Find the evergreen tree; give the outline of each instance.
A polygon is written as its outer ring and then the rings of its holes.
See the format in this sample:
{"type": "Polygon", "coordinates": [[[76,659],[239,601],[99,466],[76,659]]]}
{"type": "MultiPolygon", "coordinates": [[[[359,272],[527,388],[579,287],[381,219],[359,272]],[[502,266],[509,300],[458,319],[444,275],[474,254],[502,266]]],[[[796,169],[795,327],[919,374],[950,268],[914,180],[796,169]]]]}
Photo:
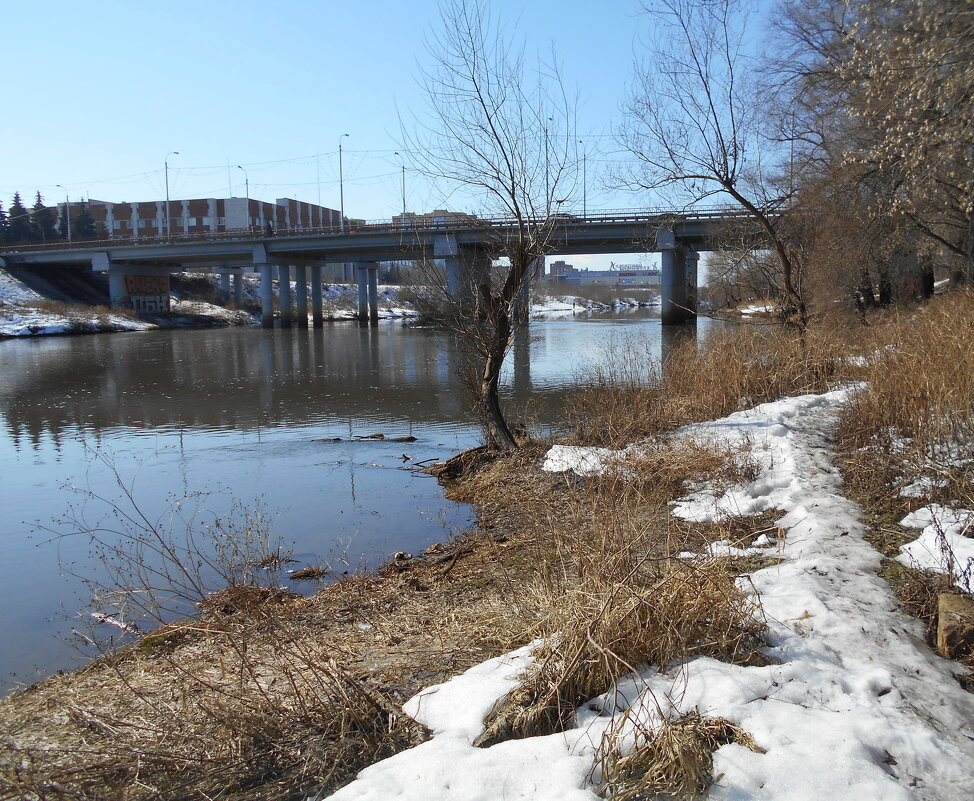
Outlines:
{"type": "Polygon", "coordinates": [[[3,208],[2,203],[0,203],[0,244],[6,243],[10,241],[9,223],[7,215],[3,208]]]}
{"type": "Polygon", "coordinates": [[[31,213],[32,239],[39,241],[50,241],[57,238],[57,232],[55,226],[56,221],[55,209],[45,206],[40,192],[38,191],[36,195],[36,200],[31,213]]]}
{"type": "Polygon", "coordinates": [[[73,217],[72,222],[73,235],[78,239],[93,239],[96,235],[96,227],[86,202],[82,201],[76,217],[73,217]]]}
{"type": "Polygon", "coordinates": [[[31,224],[29,212],[23,205],[19,192],[16,191],[8,213],[9,237],[9,241],[15,243],[29,241],[31,237],[31,224]]]}
{"type": "Polygon", "coordinates": [[[63,210],[59,215],[57,223],[57,233],[60,238],[66,240],[68,237],[68,225],[70,214],[67,203],[63,205],[63,210]]]}

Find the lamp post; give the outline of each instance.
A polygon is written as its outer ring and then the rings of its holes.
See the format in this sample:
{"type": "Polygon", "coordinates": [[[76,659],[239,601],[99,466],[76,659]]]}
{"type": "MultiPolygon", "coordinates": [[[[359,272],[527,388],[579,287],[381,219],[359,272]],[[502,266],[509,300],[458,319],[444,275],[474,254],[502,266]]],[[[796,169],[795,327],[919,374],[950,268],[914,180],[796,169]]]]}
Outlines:
{"type": "Polygon", "coordinates": [[[173,151],[166,154],[164,158],[165,184],[166,192],[166,211],[165,215],[166,229],[166,238],[168,242],[170,238],[170,200],[168,174],[168,155],[179,155],[179,151],[173,151]]]}
{"type": "Polygon", "coordinates": [[[62,185],[58,184],[57,187],[65,190],[66,194],[65,203],[66,227],[68,244],[70,246],[72,242],[71,227],[70,212],[69,197],[66,188],[62,185]]]}
{"type": "Polygon", "coordinates": [[[343,183],[342,138],[350,135],[347,133],[343,133],[339,139],[339,172],[340,194],[340,232],[344,234],[345,230],[344,206],[343,189],[343,183]]]}
{"type": "Polygon", "coordinates": [[[583,144],[582,174],[583,180],[583,218],[587,217],[587,196],[586,173],[586,153],[584,144],[582,140],[578,140],[578,144],[583,144]]]}
{"type": "Polygon", "coordinates": [[[245,174],[245,185],[246,207],[247,226],[249,230],[250,224],[249,192],[249,176],[247,170],[240,165],[237,165],[237,168],[242,170],[245,174]]]}
{"type": "Polygon", "coordinates": [[[403,157],[397,150],[394,154],[400,156],[402,172],[402,180],[401,184],[402,188],[402,206],[403,224],[406,220],[406,185],[405,181],[406,175],[406,170],[403,157]]]}

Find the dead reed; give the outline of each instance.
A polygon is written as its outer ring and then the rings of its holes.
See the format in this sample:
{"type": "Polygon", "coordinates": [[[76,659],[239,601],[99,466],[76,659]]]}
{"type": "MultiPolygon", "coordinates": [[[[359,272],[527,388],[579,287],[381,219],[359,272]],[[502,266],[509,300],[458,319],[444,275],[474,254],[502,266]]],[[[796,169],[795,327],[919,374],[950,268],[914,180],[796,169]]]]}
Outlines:
{"type": "Polygon", "coordinates": [[[687,424],[717,418],[782,396],[826,391],[840,384],[851,374],[843,354],[847,347],[820,329],[812,329],[802,337],[790,329],[749,327],[713,335],[702,349],[694,339],[677,344],[659,361],[652,352],[652,344],[644,340],[628,339],[612,343],[603,359],[583,372],[579,379],[579,389],[568,406],[568,419],[577,443],[616,447],[687,424]]]}
{"type": "MultiPolygon", "coordinates": [[[[524,639],[544,639],[520,685],[490,719],[478,745],[561,730],[571,725],[577,705],[606,691],[615,680],[644,664],[666,665],[700,653],[743,662],[753,660],[762,626],[757,601],[740,587],[728,566],[719,561],[684,561],[675,557],[685,549],[688,533],[670,521],[666,502],[679,495],[686,480],[731,476],[741,469],[731,454],[711,451],[688,443],[685,447],[647,448],[643,456],[605,474],[583,480],[548,477],[549,489],[529,500],[526,492],[517,506],[517,519],[524,533],[533,539],[538,561],[535,576],[522,585],[519,601],[524,639]]],[[[493,506],[500,504],[481,493],[481,500],[493,506]]]]}
{"type": "Polygon", "coordinates": [[[865,360],[864,383],[844,412],[839,432],[845,478],[869,506],[892,513],[909,511],[911,503],[974,498],[974,347],[974,318],[970,315],[974,295],[969,290],[938,298],[911,312],[892,313],[872,328],[865,360]]]}
{"type": "Polygon", "coordinates": [[[664,720],[654,729],[627,718],[603,739],[596,759],[603,779],[599,794],[614,801],[636,801],[642,799],[677,798],[681,799],[696,798],[704,794],[712,782],[713,751],[725,744],[736,743],[756,752],[765,753],[747,732],[723,718],[704,717],[695,711],[674,720],[664,720]],[[623,746],[627,726],[635,728],[632,745],[623,746]]]}

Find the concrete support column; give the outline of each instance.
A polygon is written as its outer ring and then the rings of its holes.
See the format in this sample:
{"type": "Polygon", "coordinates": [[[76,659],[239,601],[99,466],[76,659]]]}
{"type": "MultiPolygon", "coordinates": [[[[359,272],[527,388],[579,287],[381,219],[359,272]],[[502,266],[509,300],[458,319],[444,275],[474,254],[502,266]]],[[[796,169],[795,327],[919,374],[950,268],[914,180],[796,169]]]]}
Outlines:
{"type": "Polygon", "coordinates": [[[296,323],[297,327],[308,328],[308,323],[307,282],[306,267],[303,265],[298,265],[294,267],[296,284],[295,289],[296,323]]]}
{"type": "Polygon", "coordinates": [[[126,299],[128,295],[125,287],[123,275],[119,272],[110,268],[108,272],[109,286],[110,306],[114,308],[124,307],[126,304],[126,299]]]}
{"type": "Polygon", "coordinates": [[[290,267],[287,265],[279,265],[279,288],[281,327],[286,328],[291,327],[293,318],[292,297],[290,278],[290,267]]]}
{"type": "Polygon", "coordinates": [[[364,321],[368,319],[368,263],[356,263],[356,268],[358,291],[358,310],[357,319],[364,321]]]}
{"type": "Polygon", "coordinates": [[[312,310],[312,320],[314,328],[322,328],[323,324],[322,278],[322,268],[320,264],[311,265],[311,288],[312,310]]]}
{"type": "Polygon", "coordinates": [[[239,309],[243,304],[244,290],[243,292],[244,279],[243,274],[238,272],[234,275],[233,286],[233,299],[234,303],[239,309]]]}
{"type": "Polygon", "coordinates": [[[369,316],[370,321],[374,323],[378,321],[378,269],[377,265],[372,265],[368,270],[368,294],[369,316]]]}
{"type": "Polygon", "coordinates": [[[688,265],[687,252],[682,246],[661,250],[662,267],[661,284],[661,320],[663,325],[673,325],[694,324],[696,320],[696,260],[693,261],[692,276],[688,265]]]}
{"type": "Polygon", "coordinates": [[[443,260],[446,276],[446,284],[448,296],[455,297],[459,294],[461,289],[462,277],[462,259],[458,256],[445,256],[443,260]]]}
{"type": "Polygon", "coordinates": [[[696,324],[697,298],[696,278],[697,266],[697,254],[678,242],[673,231],[664,229],[657,232],[656,245],[661,254],[661,321],[663,325],[696,324]]]}
{"type": "Polygon", "coordinates": [[[219,275],[219,286],[221,298],[224,303],[229,302],[230,294],[230,273],[223,273],[219,275]]]}
{"type": "Polygon", "coordinates": [[[691,310],[693,315],[693,321],[695,322],[698,309],[698,271],[699,253],[689,248],[686,254],[687,272],[686,293],[687,291],[687,308],[691,310]]]}
{"type": "Polygon", "coordinates": [[[260,275],[261,319],[263,328],[273,328],[274,322],[273,287],[272,285],[273,273],[272,266],[268,264],[259,264],[258,268],[260,275]]]}

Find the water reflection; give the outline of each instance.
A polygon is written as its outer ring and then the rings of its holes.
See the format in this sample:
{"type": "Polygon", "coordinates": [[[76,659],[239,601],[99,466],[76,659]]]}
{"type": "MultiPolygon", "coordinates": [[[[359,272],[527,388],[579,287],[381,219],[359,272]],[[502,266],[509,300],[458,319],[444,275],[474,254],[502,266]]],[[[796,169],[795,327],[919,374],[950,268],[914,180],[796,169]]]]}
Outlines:
{"type": "MultiPolygon", "coordinates": [[[[391,323],[361,327],[351,322],[318,329],[149,332],[0,343],[0,466],[5,497],[5,515],[0,521],[0,600],[6,611],[0,618],[0,684],[11,670],[26,676],[35,664],[46,670],[68,665],[71,652],[53,637],[64,627],[50,619],[60,605],[78,610],[77,587],[58,572],[57,556],[82,563],[87,556],[83,543],[48,544],[29,537],[34,523],[60,515],[69,500],[60,485],[68,481],[110,494],[113,478],[91,462],[91,450],[111,455],[125,480],[138,475],[140,501],[150,513],[159,511],[167,495],[218,488],[246,502],[259,497],[278,515],[276,529],[307,562],[329,557],[347,545],[349,562],[375,564],[397,550],[418,550],[464,527],[471,517],[468,509],[446,502],[433,480],[400,469],[417,460],[446,457],[480,438],[468,414],[457,368],[462,360],[452,336],[391,323]],[[378,431],[418,437],[409,445],[353,438],[378,431]],[[315,441],[340,436],[338,444],[315,441]]],[[[661,341],[658,318],[643,312],[626,315],[567,316],[535,324],[515,341],[503,375],[513,421],[531,404],[529,420],[557,423],[574,377],[587,364],[600,359],[606,342],[620,333],[647,333],[655,347],[670,348],[681,335],[668,333],[661,341]]]]}

